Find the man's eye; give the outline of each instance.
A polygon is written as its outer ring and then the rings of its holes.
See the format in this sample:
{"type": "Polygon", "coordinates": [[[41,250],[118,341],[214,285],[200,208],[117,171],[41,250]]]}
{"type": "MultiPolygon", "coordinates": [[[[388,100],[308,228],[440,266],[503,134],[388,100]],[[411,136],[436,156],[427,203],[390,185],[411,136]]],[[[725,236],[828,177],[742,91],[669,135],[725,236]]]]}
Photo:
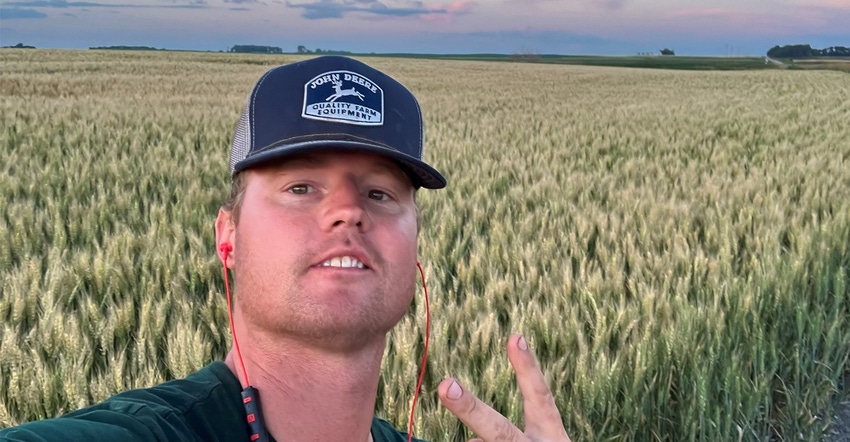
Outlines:
{"type": "Polygon", "coordinates": [[[310,189],[309,185],[303,184],[298,184],[300,185],[295,185],[291,187],[290,187],[289,191],[294,194],[301,195],[309,193],[310,189]]]}
{"type": "Polygon", "coordinates": [[[368,193],[368,197],[371,199],[379,201],[384,201],[388,199],[389,198],[387,194],[381,191],[377,190],[370,190],[368,193]]]}

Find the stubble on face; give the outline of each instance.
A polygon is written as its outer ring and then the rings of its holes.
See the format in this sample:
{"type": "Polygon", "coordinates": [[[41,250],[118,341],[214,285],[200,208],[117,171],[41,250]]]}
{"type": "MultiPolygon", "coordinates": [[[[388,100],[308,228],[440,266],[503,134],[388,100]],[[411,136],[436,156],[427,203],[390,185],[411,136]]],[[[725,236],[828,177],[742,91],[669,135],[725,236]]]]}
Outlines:
{"type": "MultiPolygon", "coordinates": [[[[339,351],[359,348],[377,337],[384,337],[403,317],[415,293],[415,271],[410,271],[408,276],[397,280],[382,278],[384,283],[367,292],[363,298],[352,289],[341,287],[321,293],[321,297],[314,296],[314,290],[304,285],[303,280],[309,269],[299,266],[279,273],[270,270],[241,283],[237,303],[257,326],[275,335],[295,338],[307,345],[339,351]],[[275,296],[276,300],[269,300],[267,296],[275,296]]],[[[403,272],[375,253],[374,268],[382,273],[397,275],[403,272]]],[[[307,251],[295,258],[298,263],[308,263],[317,256],[317,252],[307,251]]],[[[257,262],[248,256],[248,262],[257,262]]]]}
{"type": "Polygon", "coordinates": [[[384,336],[402,318],[414,296],[416,280],[416,235],[417,227],[415,205],[398,226],[391,225],[388,233],[377,236],[359,234],[355,229],[344,229],[327,235],[304,226],[311,220],[281,216],[281,224],[267,223],[270,214],[254,208],[249,183],[243,213],[235,232],[237,244],[241,246],[236,272],[239,277],[239,293],[236,298],[238,307],[252,326],[266,334],[298,340],[306,345],[337,351],[352,351],[384,336]],[[370,267],[363,279],[352,278],[350,285],[342,276],[339,284],[325,284],[326,280],[319,280],[320,284],[311,284],[317,272],[313,267],[328,250],[340,246],[362,248],[370,259],[370,267]],[[269,244],[282,244],[278,249],[270,248],[269,244]],[[287,222],[291,222],[292,232],[287,232],[287,222]],[[395,241],[389,249],[386,243],[395,241]]]}

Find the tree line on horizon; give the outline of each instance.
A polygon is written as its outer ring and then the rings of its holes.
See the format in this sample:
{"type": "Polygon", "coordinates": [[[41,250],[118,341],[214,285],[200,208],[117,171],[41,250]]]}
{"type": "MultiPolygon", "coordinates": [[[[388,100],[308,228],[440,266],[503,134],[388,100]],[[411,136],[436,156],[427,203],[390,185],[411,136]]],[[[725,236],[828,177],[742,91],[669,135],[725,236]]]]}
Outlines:
{"type": "Polygon", "coordinates": [[[252,45],[234,45],[227,51],[234,53],[260,53],[279,54],[283,53],[282,48],[274,46],[252,45]]]}
{"type": "MultiPolygon", "coordinates": [[[[850,48],[842,46],[832,46],[822,49],[813,48],[808,44],[783,45],[776,45],[767,51],[766,56],[773,58],[801,58],[824,57],[850,57],[850,48]]],[[[256,53],[279,54],[284,53],[281,47],[261,45],[234,45],[226,52],[237,53],[256,53]]],[[[165,51],[169,49],[144,46],[130,46],[121,45],[117,46],[109,46],[89,47],[90,50],[134,50],[157,51],[165,51]]],[[[354,54],[350,51],[336,50],[325,50],[319,49],[311,50],[303,45],[298,45],[296,50],[297,54],[336,54],[341,55],[354,54]]],[[[34,49],[37,47],[19,43],[12,46],[4,46],[1,48],[34,49]]],[[[661,55],[676,55],[673,50],[666,48],[659,51],[661,55]]]]}
{"type": "MultiPolygon", "coordinates": [[[[283,50],[279,47],[275,46],[253,45],[235,45],[228,50],[228,52],[237,53],[257,53],[282,54],[283,50]]],[[[298,45],[296,51],[299,54],[351,54],[353,52],[337,50],[323,50],[319,48],[312,50],[303,45],[298,45]]]]}
{"type": "Polygon", "coordinates": [[[781,46],[777,45],[767,51],[767,56],[773,58],[799,58],[822,57],[850,57],[850,48],[839,46],[833,46],[823,49],[817,49],[813,48],[808,44],[799,44],[797,45],[789,45],[781,46]]]}

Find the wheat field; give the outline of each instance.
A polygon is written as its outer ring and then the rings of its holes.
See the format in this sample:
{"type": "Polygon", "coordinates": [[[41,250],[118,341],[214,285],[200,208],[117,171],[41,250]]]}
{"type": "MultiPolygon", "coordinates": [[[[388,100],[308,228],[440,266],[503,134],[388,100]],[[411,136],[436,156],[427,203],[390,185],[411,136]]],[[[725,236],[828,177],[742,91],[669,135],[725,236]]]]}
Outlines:
{"type": "MultiPolygon", "coordinates": [[[[447,190],[419,192],[421,257],[429,287],[433,328],[428,369],[416,416],[415,435],[437,441],[465,440],[471,435],[437,403],[435,387],[444,376],[456,376],[497,409],[521,424],[521,400],[503,348],[511,331],[525,334],[544,368],[571,437],[580,441],[817,440],[830,424],[831,399],[849,393],[842,381],[850,372],[850,78],[840,71],[685,72],[534,64],[364,58],[408,86],[421,99],[426,127],[426,158],[450,179],[447,190]]],[[[229,191],[228,156],[230,138],[250,87],[266,69],[297,57],[202,53],[18,50],[0,49],[0,214],[0,427],[53,416],[105,399],[116,392],[183,376],[226,354],[229,342],[222,274],[214,252],[213,220],[229,191]]],[[[425,310],[421,296],[391,335],[385,357],[376,413],[404,429],[423,345],[425,310]]]]}

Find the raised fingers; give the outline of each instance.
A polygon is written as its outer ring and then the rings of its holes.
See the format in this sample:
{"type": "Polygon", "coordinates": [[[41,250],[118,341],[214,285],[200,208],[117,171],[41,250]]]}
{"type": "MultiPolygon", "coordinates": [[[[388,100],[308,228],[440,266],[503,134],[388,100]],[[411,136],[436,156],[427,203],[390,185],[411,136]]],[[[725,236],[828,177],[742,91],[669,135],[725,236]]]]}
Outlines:
{"type": "Polygon", "coordinates": [[[457,380],[450,378],[442,381],[438,388],[438,394],[443,405],[456,416],[483,441],[492,442],[498,442],[521,441],[525,440],[523,433],[506,418],[490,407],[482,402],[467,390],[461,386],[457,380]]]}
{"type": "Polygon", "coordinates": [[[518,334],[514,334],[509,339],[507,347],[508,357],[516,373],[517,382],[523,397],[523,405],[525,420],[525,433],[533,440],[562,441],[569,441],[560,413],[556,406],[553,394],[547,383],[534,354],[529,347],[525,338],[518,334]]]}

